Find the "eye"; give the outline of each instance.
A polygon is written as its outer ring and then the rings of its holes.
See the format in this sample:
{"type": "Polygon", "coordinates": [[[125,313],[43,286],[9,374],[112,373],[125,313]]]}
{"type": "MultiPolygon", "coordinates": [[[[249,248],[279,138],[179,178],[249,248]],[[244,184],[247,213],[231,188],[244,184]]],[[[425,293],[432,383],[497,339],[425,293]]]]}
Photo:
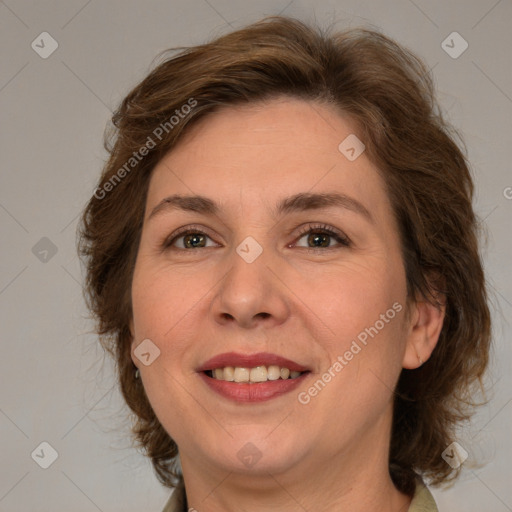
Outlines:
{"type": "MultiPolygon", "coordinates": [[[[324,224],[318,225],[309,224],[302,229],[297,240],[299,240],[308,236],[306,243],[311,243],[315,245],[307,247],[297,245],[310,251],[317,252],[326,249],[336,249],[342,247],[350,247],[351,243],[349,239],[339,231],[324,224]],[[333,238],[338,244],[338,246],[332,246],[331,241],[333,238]]],[[[208,239],[212,240],[209,234],[202,229],[193,226],[189,226],[173,234],[162,243],[164,249],[174,247],[179,250],[196,249],[211,247],[216,245],[206,245],[208,239]],[[181,244],[176,243],[181,240],[181,244]]]]}
{"type": "Polygon", "coordinates": [[[206,248],[206,239],[211,238],[204,230],[191,226],[180,231],[170,236],[163,244],[164,249],[172,246],[182,250],[201,248],[206,248]],[[175,245],[178,240],[182,240],[181,245],[175,245]]]}
{"type": "Polygon", "coordinates": [[[303,228],[298,239],[299,240],[307,236],[306,244],[311,243],[315,245],[304,247],[310,251],[316,252],[323,249],[335,249],[340,247],[338,246],[331,246],[330,242],[334,238],[336,242],[343,247],[350,247],[352,242],[343,234],[337,230],[326,225],[313,225],[309,224],[303,228]]]}

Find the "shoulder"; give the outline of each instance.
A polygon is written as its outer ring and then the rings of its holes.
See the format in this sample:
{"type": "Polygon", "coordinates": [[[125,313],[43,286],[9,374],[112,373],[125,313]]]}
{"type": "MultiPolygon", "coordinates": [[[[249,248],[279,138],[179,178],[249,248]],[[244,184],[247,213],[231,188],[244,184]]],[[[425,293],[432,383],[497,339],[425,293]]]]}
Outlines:
{"type": "Polygon", "coordinates": [[[418,478],[417,480],[415,492],[410,506],[407,512],[439,512],[437,506],[433,497],[428,487],[424,484],[422,480],[418,478]]]}
{"type": "Polygon", "coordinates": [[[162,512],[187,512],[187,505],[185,492],[184,483],[183,479],[180,479],[178,485],[173,491],[171,495],[162,512]]]}

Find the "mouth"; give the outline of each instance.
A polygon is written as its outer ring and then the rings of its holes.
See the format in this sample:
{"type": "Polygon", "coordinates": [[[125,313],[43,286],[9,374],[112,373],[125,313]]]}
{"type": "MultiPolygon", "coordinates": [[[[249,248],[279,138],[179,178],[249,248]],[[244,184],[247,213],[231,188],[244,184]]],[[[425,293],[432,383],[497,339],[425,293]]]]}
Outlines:
{"type": "Polygon", "coordinates": [[[224,353],[209,360],[196,370],[210,388],[226,398],[240,402],[256,402],[263,401],[280,396],[293,390],[310,374],[311,370],[295,362],[277,355],[268,353],[262,353],[250,355],[231,353],[224,353]]]}

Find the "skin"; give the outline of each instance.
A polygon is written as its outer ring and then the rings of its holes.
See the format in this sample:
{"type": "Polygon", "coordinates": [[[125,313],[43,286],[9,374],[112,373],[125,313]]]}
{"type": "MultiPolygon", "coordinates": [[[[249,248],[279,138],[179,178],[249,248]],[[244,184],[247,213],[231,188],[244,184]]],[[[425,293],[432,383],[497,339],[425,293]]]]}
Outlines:
{"type": "Polygon", "coordinates": [[[201,511],[293,511],[297,510],[406,511],[412,499],[396,490],[388,474],[388,457],[393,391],[402,368],[415,368],[428,359],[437,342],[445,312],[418,300],[407,305],[406,282],[397,227],[381,176],[365,154],[350,162],[338,149],[338,144],[354,131],[349,120],[329,106],[283,97],[262,103],[224,108],[200,121],[156,167],[150,182],[141,241],[133,279],[132,359],[138,367],[148,397],[159,420],[179,447],[189,506],[201,511]],[[262,351],[275,353],[312,368],[300,389],[265,402],[240,404],[221,397],[204,384],[195,369],[214,355],[231,351],[251,354],[262,351]],[[300,192],[335,192],[351,196],[367,207],[373,222],[356,212],[337,207],[272,216],[270,208],[282,198],[300,192]],[[306,390],[346,352],[357,335],[376,322],[395,302],[404,306],[307,405],[299,402],[296,394],[306,390]],[[174,193],[205,195],[223,206],[218,217],[170,209],[148,218],[151,211],[164,198],[174,193]],[[334,237],[327,237],[327,247],[306,252],[316,245],[298,231],[310,223],[332,226],[351,240],[351,247],[340,245],[334,237]],[[191,225],[208,233],[202,247],[178,250],[186,240],[178,238],[175,245],[162,249],[163,242],[179,228],[191,225]],[[149,367],[142,364],[133,351],[147,337],[160,348],[161,354],[149,367]],[[250,265],[234,250],[249,235],[261,245],[263,253],[250,265]],[[243,464],[236,454],[250,441],[262,456],[251,468],[243,464]]]}

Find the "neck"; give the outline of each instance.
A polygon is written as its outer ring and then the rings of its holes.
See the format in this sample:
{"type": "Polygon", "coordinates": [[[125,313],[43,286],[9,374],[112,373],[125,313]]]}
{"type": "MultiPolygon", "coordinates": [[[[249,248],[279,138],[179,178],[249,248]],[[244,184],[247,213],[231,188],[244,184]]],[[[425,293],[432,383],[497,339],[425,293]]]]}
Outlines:
{"type": "Polygon", "coordinates": [[[223,471],[204,460],[180,454],[189,508],[202,512],[233,512],[243,510],[249,512],[264,511],[295,512],[299,510],[364,512],[370,510],[377,510],[381,512],[407,512],[411,501],[410,497],[401,493],[395,488],[389,475],[388,465],[389,429],[379,424],[375,430],[350,443],[350,447],[338,452],[322,453],[314,452],[306,459],[282,471],[262,469],[250,474],[243,474],[232,471],[223,471]]]}

